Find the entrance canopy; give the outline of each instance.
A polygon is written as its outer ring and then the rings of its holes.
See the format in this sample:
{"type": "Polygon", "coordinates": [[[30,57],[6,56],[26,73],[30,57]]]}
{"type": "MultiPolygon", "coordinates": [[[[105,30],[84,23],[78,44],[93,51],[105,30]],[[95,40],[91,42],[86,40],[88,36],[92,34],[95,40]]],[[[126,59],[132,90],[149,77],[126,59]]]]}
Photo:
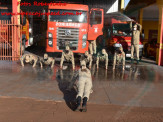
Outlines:
{"type": "Polygon", "coordinates": [[[138,10],[152,4],[156,3],[156,0],[130,0],[130,1],[125,10],[125,13],[128,14],[138,10]]]}

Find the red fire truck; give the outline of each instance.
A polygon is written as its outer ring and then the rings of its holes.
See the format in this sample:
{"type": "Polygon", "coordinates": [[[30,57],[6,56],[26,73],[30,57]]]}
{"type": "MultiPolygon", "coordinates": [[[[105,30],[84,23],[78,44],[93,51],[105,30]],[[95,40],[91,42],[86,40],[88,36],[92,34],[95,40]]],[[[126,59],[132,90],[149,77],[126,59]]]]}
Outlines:
{"type": "Polygon", "coordinates": [[[24,48],[25,51],[25,47],[26,48],[33,45],[34,41],[33,40],[33,16],[32,15],[28,15],[24,16],[22,14],[21,19],[21,24],[23,25],[22,28],[22,44],[24,48]]]}
{"type": "Polygon", "coordinates": [[[95,40],[101,35],[103,35],[102,28],[103,30],[103,22],[104,14],[103,9],[95,8],[93,8],[89,10],[89,8],[87,5],[77,4],[67,4],[63,7],[64,6],[55,6],[49,5],[48,8],[48,13],[52,13],[56,15],[49,15],[48,18],[47,25],[47,29],[46,52],[51,53],[56,53],[60,52],[64,49],[66,44],[68,44],[69,45],[71,50],[75,53],[86,53],[84,52],[88,50],[88,44],[89,46],[88,40],[95,40]]]}
{"type": "MultiPolygon", "coordinates": [[[[131,34],[130,24],[126,21],[131,21],[131,19],[124,15],[120,13],[111,13],[113,14],[109,14],[105,16],[105,24],[104,35],[107,47],[109,47],[109,48],[111,51],[113,53],[115,49],[121,46],[122,45],[124,50],[126,54],[126,57],[130,58],[131,56],[131,40],[132,32],[131,34]]],[[[140,40],[139,46],[140,58],[142,57],[143,51],[143,45],[140,40]]]]}

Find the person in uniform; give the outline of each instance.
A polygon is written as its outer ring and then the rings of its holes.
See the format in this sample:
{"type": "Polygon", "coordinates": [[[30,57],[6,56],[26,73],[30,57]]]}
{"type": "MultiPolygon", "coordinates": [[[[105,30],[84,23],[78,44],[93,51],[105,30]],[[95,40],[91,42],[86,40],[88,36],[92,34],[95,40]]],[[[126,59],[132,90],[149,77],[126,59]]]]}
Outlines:
{"type": "Polygon", "coordinates": [[[51,57],[49,57],[47,53],[45,53],[43,59],[41,59],[40,63],[42,69],[43,67],[43,65],[51,65],[51,68],[55,67],[54,66],[55,60],[51,57]]]}
{"type": "Polygon", "coordinates": [[[87,50],[83,56],[84,61],[85,59],[86,65],[88,64],[89,65],[89,69],[91,69],[92,63],[92,55],[90,54],[89,53],[87,50]]]}
{"type": "Polygon", "coordinates": [[[96,40],[93,40],[89,41],[89,50],[91,55],[96,54],[96,40]]]}
{"type": "Polygon", "coordinates": [[[75,62],[73,52],[71,51],[69,46],[66,46],[65,50],[62,52],[61,60],[60,64],[60,68],[64,67],[63,66],[63,63],[64,61],[69,62],[73,63],[72,64],[73,71],[75,68],[75,62]]]}
{"type": "Polygon", "coordinates": [[[81,68],[79,70],[79,81],[77,83],[78,90],[76,98],[77,98],[77,107],[75,111],[79,111],[81,110],[84,112],[88,111],[87,110],[87,102],[89,99],[90,94],[92,91],[92,79],[90,70],[86,67],[86,63],[85,60],[81,60],[80,62],[81,68]],[[81,102],[83,99],[82,105],[82,109],[81,108],[81,102]]]}
{"type": "Polygon", "coordinates": [[[120,62],[121,63],[122,61],[123,67],[123,71],[125,68],[125,52],[123,51],[123,47],[121,46],[120,45],[119,49],[116,50],[114,54],[113,63],[113,69],[115,69],[116,63],[118,66],[120,62]]]}
{"type": "Polygon", "coordinates": [[[97,70],[99,67],[99,62],[105,62],[105,69],[109,68],[108,67],[108,55],[105,49],[101,49],[103,50],[97,54],[97,62],[96,60],[97,70]]]}
{"type": "Polygon", "coordinates": [[[33,54],[29,54],[31,53],[27,54],[24,54],[20,59],[22,67],[24,67],[24,62],[27,63],[33,64],[33,67],[35,67],[38,60],[38,57],[33,54]]]}
{"type": "Polygon", "coordinates": [[[130,23],[130,28],[132,31],[131,47],[131,63],[135,62],[134,61],[134,49],[135,49],[137,61],[137,64],[139,64],[139,47],[140,35],[142,28],[143,27],[139,24],[138,23],[134,24],[134,27],[131,21],[130,23]]]}

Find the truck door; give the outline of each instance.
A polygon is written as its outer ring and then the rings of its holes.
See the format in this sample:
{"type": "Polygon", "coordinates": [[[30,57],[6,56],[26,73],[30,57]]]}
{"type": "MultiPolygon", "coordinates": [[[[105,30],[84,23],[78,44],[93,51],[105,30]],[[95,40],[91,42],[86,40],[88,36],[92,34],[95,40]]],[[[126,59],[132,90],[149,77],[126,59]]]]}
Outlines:
{"type": "Polygon", "coordinates": [[[96,40],[96,39],[99,35],[103,35],[103,29],[104,17],[104,13],[103,9],[92,8],[90,11],[89,27],[88,36],[88,40],[96,40]]]}

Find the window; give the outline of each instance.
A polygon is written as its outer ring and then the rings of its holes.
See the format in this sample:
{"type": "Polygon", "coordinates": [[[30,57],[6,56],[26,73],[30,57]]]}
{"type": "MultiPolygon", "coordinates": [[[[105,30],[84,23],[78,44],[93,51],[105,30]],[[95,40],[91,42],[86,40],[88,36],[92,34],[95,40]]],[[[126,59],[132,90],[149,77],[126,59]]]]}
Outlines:
{"type": "Polygon", "coordinates": [[[102,20],[102,12],[100,11],[92,11],[90,18],[91,23],[94,24],[101,24],[102,20]]]}

